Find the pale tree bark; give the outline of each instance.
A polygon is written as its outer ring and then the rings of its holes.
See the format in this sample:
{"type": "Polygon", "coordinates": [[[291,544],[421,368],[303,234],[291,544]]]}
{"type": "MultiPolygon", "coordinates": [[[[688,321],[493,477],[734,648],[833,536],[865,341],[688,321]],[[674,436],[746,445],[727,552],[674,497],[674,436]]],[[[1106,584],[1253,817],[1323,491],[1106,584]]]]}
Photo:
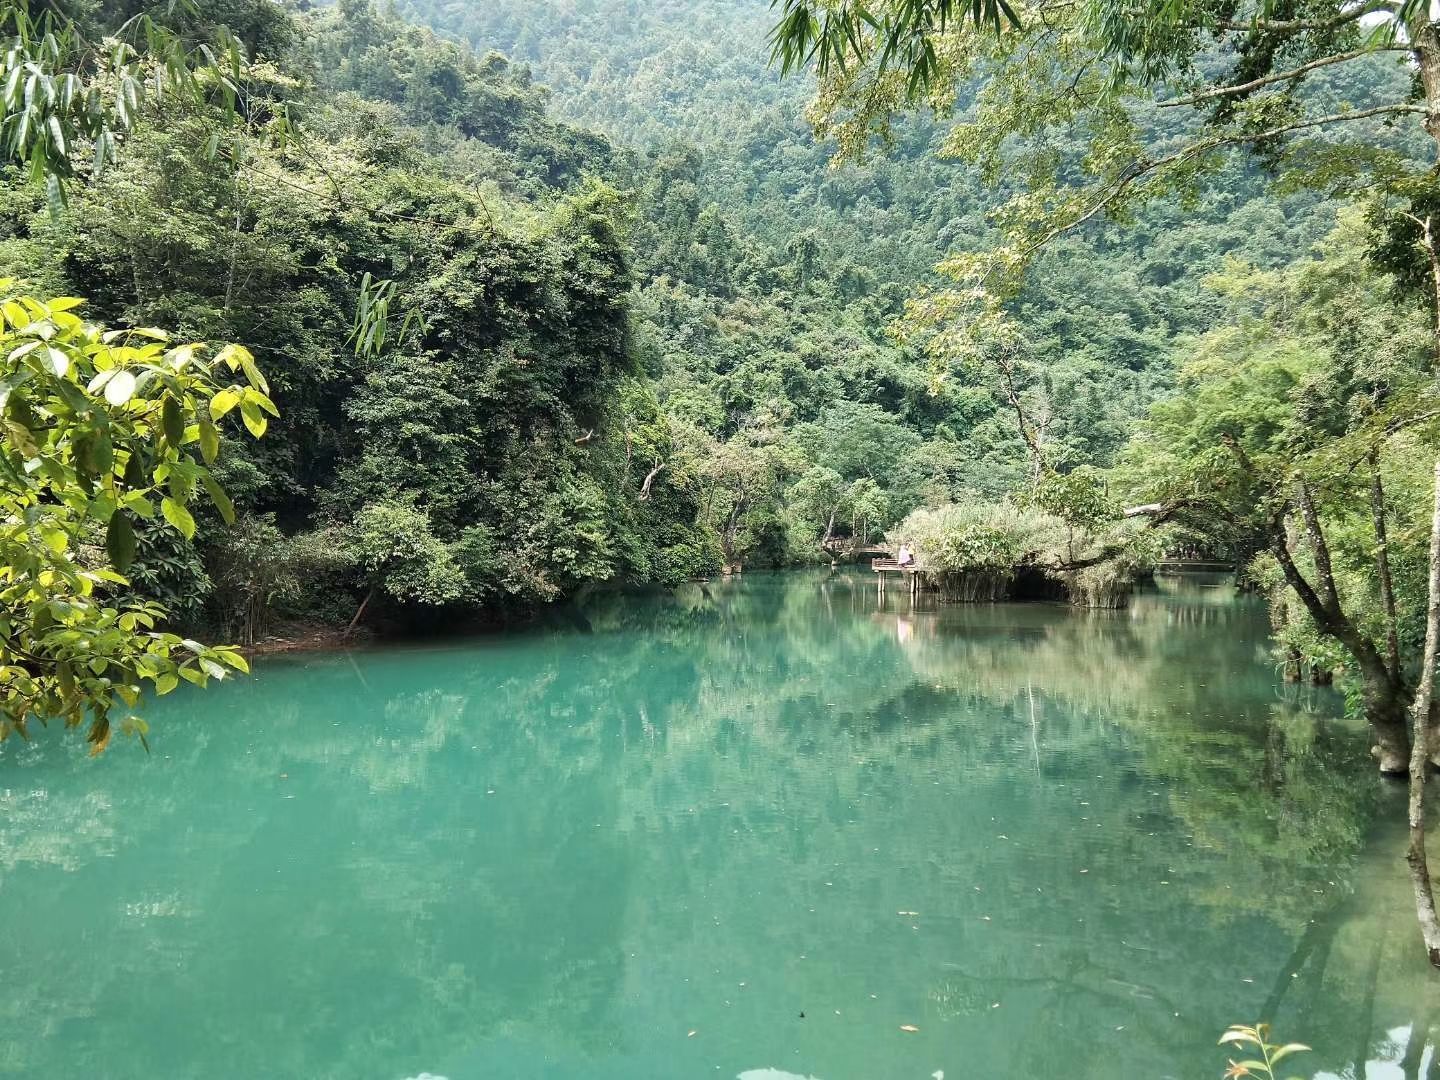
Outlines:
{"type": "Polygon", "coordinates": [[[1030,453],[1032,462],[1031,481],[1038,481],[1044,473],[1046,462],[1043,446],[1044,431],[1033,426],[1026,412],[1014,376],[1014,362],[1008,355],[1003,354],[996,359],[1003,393],[1016,416],[1020,434],[1030,453]]]}
{"type": "Polygon", "coordinates": [[[376,591],[376,587],[372,585],[363,599],[352,619],[344,632],[344,636],[347,636],[354,631],[362,619],[369,605],[373,599],[376,591]]]}
{"type": "MultiPolygon", "coordinates": [[[[1424,796],[1430,761],[1429,745],[1437,650],[1440,646],[1440,458],[1436,458],[1430,543],[1426,634],[1421,669],[1412,712],[1413,744],[1411,753],[1408,809],[1409,843],[1407,854],[1416,900],[1417,914],[1428,958],[1433,966],[1440,967],[1440,930],[1425,843],[1426,819],[1424,796]]],[[[1417,14],[1409,33],[1426,109],[1424,128],[1434,141],[1440,162],[1440,32],[1426,4],[1417,14]]],[[[1431,300],[1434,305],[1435,320],[1432,326],[1434,355],[1440,363],[1440,247],[1437,247],[1433,215],[1426,214],[1423,219],[1411,214],[1410,219],[1420,227],[1422,244],[1430,269],[1431,300]]]]}
{"type": "Polygon", "coordinates": [[[666,466],[666,462],[659,462],[655,467],[648,472],[643,481],[639,495],[639,501],[647,501],[650,497],[653,483],[660,473],[666,466]]]}
{"type": "Polygon", "coordinates": [[[1368,456],[1371,475],[1371,504],[1374,530],[1376,535],[1376,567],[1386,626],[1386,657],[1388,665],[1397,676],[1401,674],[1397,610],[1389,554],[1389,546],[1384,489],[1380,469],[1380,454],[1378,448],[1372,448],[1368,456]]]}
{"type": "Polygon", "coordinates": [[[1413,727],[1408,811],[1409,843],[1407,854],[1415,894],[1418,917],[1427,955],[1432,965],[1440,968],[1440,924],[1429,874],[1425,840],[1426,822],[1424,797],[1429,765],[1429,743],[1431,707],[1434,700],[1434,685],[1437,654],[1440,650],[1440,459],[1435,465],[1435,486],[1429,554],[1428,600],[1425,642],[1419,681],[1412,712],[1413,727]]]}

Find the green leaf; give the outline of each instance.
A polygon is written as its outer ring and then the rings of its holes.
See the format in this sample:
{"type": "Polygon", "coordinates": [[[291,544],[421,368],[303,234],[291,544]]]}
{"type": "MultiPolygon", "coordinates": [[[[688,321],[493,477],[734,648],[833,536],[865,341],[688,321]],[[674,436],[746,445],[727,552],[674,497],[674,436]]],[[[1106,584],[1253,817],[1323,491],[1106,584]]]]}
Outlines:
{"type": "Polygon", "coordinates": [[[164,518],[188,540],[193,538],[195,531],[195,523],[193,517],[183,504],[168,496],[162,500],[161,511],[164,518]]]}
{"type": "Polygon", "coordinates": [[[90,517],[98,521],[107,523],[116,511],[117,501],[114,493],[110,491],[102,491],[92,500],[87,511],[90,517]]]}
{"type": "Polygon", "coordinates": [[[228,388],[218,392],[211,400],[209,409],[212,420],[218,421],[242,401],[240,392],[232,388],[228,388]]]}
{"type": "Polygon", "coordinates": [[[206,463],[213,463],[218,456],[220,444],[219,432],[215,424],[205,412],[201,411],[197,415],[197,425],[202,456],[206,463]]]}
{"type": "Polygon", "coordinates": [[[183,442],[185,425],[182,410],[178,401],[173,397],[167,396],[162,407],[162,426],[166,437],[171,445],[178,448],[183,442]]]}
{"type": "Polygon", "coordinates": [[[221,486],[210,473],[204,472],[201,476],[201,480],[222,518],[227,525],[235,525],[235,512],[233,504],[221,486]]]}
{"type": "Polygon", "coordinates": [[[249,400],[241,401],[240,406],[243,420],[246,427],[254,437],[258,438],[264,435],[268,425],[268,421],[257,406],[249,400]]]}
{"type": "Polygon", "coordinates": [[[114,567],[122,573],[127,572],[133,562],[136,551],[136,539],[133,528],[125,514],[116,512],[111,515],[106,534],[106,551],[114,567]]]}
{"type": "Polygon", "coordinates": [[[146,520],[154,519],[155,509],[152,501],[144,495],[139,493],[131,493],[123,497],[122,506],[137,516],[146,520]]]}

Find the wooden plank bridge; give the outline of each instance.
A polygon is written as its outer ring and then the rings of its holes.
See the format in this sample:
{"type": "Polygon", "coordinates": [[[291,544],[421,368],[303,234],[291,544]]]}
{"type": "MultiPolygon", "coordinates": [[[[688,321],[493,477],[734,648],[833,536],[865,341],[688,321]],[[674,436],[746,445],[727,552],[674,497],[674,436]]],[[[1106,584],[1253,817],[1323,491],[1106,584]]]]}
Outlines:
{"type": "Polygon", "coordinates": [[[877,557],[887,557],[892,554],[887,546],[866,544],[855,547],[853,539],[843,538],[835,538],[824,542],[823,548],[834,557],[840,555],[857,558],[866,556],[877,557]]]}

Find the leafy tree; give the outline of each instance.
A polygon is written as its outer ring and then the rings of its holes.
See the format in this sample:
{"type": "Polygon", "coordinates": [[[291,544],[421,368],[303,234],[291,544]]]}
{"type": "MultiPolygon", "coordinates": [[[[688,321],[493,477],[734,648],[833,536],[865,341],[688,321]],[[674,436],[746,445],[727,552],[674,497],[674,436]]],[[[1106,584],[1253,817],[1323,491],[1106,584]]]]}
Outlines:
{"type": "MultiPolygon", "coordinates": [[[[1326,78],[1380,75],[1386,56],[1410,54],[1421,72],[1437,68],[1434,31],[1411,6],[1380,4],[1353,8],[1323,3],[1284,13],[1262,4],[1243,18],[1209,10],[1150,7],[1139,15],[1102,0],[1051,12],[1044,4],[1020,11],[1020,29],[1004,34],[951,22],[949,0],[900,0],[867,11],[868,28],[851,36],[862,9],[842,3],[822,25],[808,16],[809,4],[795,0],[777,31],[777,49],[791,66],[814,58],[826,71],[820,106],[822,128],[837,132],[843,152],[859,153],[872,132],[885,129],[891,113],[925,97],[947,109],[959,85],[976,73],[990,74],[977,114],[951,134],[949,146],[992,172],[1015,157],[1003,149],[1012,134],[1028,141],[1023,158],[1027,186],[1002,213],[998,241],[979,253],[956,254],[943,267],[958,287],[914,304],[912,316],[927,346],[943,363],[977,357],[998,369],[1035,460],[1047,460],[1032,406],[1027,415],[1011,373],[1026,361],[1024,338],[1009,307],[1025,271],[1056,238],[1096,218],[1168,192],[1191,196],[1223,170],[1226,150],[1239,146],[1259,150],[1292,183],[1379,194],[1375,213],[1410,224],[1409,238],[1431,243],[1419,170],[1406,156],[1415,142],[1389,136],[1373,126],[1377,116],[1397,119],[1440,110],[1440,84],[1415,104],[1408,79],[1369,77],[1363,84],[1372,103],[1362,108],[1334,104],[1326,78]],[[1078,163],[1050,152],[1043,139],[1056,125],[1074,121],[1087,125],[1089,150],[1078,163]],[[1198,107],[1200,122],[1173,121],[1177,143],[1159,150],[1161,114],[1177,105],[1198,107]],[[1210,63],[1217,42],[1230,65],[1210,63]],[[1378,25],[1361,25],[1367,11],[1378,25]]],[[[1317,623],[1395,692],[1371,694],[1367,710],[1387,769],[1396,769],[1408,756],[1411,742],[1397,697],[1405,680],[1381,674],[1378,650],[1337,610],[1313,496],[1289,492],[1278,500],[1268,534],[1297,597],[1317,623]],[[1302,518],[1320,582],[1308,579],[1281,537],[1292,514],[1302,518]]]]}
{"type": "Polygon", "coordinates": [[[172,99],[217,106],[230,114],[237,108],[243,59],[241,44],[221,19],[241,15],[253,51],[260,46],[263,29],[286,25],[272,5],[251,0],[231,0],[202,20],[194,3],[174,3],[161,12],[123,10],[130,5],[116,4],[111,12],[97,13],[84,4],[64,2],[33,6],[30,0],[15,0],[0,11],[0,38],[6,45],[0,57],[0,159],[23,164],[31,179],[46,186],[52,209],[64,204],[67,181],[77,175],[78,160],[96,174],[116,160],[121,139],[135,127],[145,107],[172,99]],[[107,35],[102,28],[105,14],[116,23],[107,35]]]}
{"type": "Polygon", "coordinates": [[[202,344],[175,343],[161,330],[111,331],[81,320],[74,297],[42,301],[13,293],[0,304],[0,402],[5,430],[0,452],[0,734],[27,737],[29,724],[59,719],[71,727],[89,721],[88,740],[99,753],[116,729],[144,737],[147,727],[137,715],[112,720],[114,711],[136,708],[146,685],[165,695],[183,679],[201,685],[247,665],[231,648],[210,647],[159,629],[167,613],[159,602],[124,599],[125,576],[136,556],[136,520],[160,520],[189,541],[196,531],[191,501],[203,489],[223,518],[234,517],[229,499],[209,470],[220,450],[222,420],[237,409],[253,435],[262,435],[274,410],[249,352],[235,345],[212,352],[202,344]],[[244,380],[224,384],[227,373],[244,380]]]}
{"type": "Polygon", "coordinates": [[[1238,268],[1215,282],[1217,289],[1243,299],[1248,312],[1193,345],[1193,358],[1181,372],[1181,394],[1153,410],[1153,419],[1132,450],[1134,467],[1152,477],[1148,492],[1196,523],[1203,517],[1209,534],[1260,545],[1268,552],[1276,584],[1295,600],[1283,606],[1282,631],[1297,620],[1331,647],[1314,642],[1292,654],[1292,661],[1326,669],[1340,657],[1358,680],[1366,714],[1379,739],[1381,767],[1390,772],[1405,772],[1409,755],[1408,715],[1414,685],[1413,658],[1423,634],[1424,587],[1414,568],[1424,564],[1418,552],[1396,550],[1387,538],[1398,531],[1411,537],[1425,527],[1414,517],[1414,503],[1386,499],[1382,460],[1407,472],[1416,465],[1414,439],[1425,428],[1431,378],[1427,372],[1431,345],[1425,314],[1416,304],[1397,305],[1390,298],[1391,283],[1363,263],[1361,224],[1352,216],[1314,256],[1279,275],[1238,268]],[[1332,655],[1331,664],[1317,663],[1306,651],[1332,655]]]}
{"type": "Polygon", "coordinates": [[[351,559],[365,576],[368,592],[351,622],[352,628],[359,623],[375,594],[382,591],[397,600],[431,606],[440,606],[461,598],[463,578],[452,553],[434,534],[428,516],[417,508],[394,502],[382,502],[367,506],[357,513],[348,535],[351,559]]]}

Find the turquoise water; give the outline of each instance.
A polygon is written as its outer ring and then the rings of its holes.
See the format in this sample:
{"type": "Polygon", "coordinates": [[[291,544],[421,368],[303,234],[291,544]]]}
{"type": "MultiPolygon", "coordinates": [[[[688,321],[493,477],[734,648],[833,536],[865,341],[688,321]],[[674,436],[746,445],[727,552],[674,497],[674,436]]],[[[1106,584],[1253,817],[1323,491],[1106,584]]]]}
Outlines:
{"type": "Polygon", "coordinates": [[[1228,1023],[1273,1015],[1285,1035],[1315,1044],[1296,1069],[1306,1075],[1410,1075],[1428,1060],[1429,996],[1414,945],[1398,840],[1381,824],[1400,815],[1399,800],[1373,778],[1361,734],[1339,720],[1335,696],[1282,685],[1265,649],[1263,610],[1223,589],[1171,585],[1121,613],[1084,614],[1049,605],[948,607],[877,594],[863,573],[757,575],[656,596],[603,598],[543,629],[439,645],[264,660],[251,678],[205,693],[178,693],[150,707],[153,755],[127,742],[90,761],[74,736],[0,748],[1,1074],[31,1077],[676,1078],[867,1080],[991,1077],[1217,1077],[1225,1061],[1214,1040],[1228,1023]]]}

